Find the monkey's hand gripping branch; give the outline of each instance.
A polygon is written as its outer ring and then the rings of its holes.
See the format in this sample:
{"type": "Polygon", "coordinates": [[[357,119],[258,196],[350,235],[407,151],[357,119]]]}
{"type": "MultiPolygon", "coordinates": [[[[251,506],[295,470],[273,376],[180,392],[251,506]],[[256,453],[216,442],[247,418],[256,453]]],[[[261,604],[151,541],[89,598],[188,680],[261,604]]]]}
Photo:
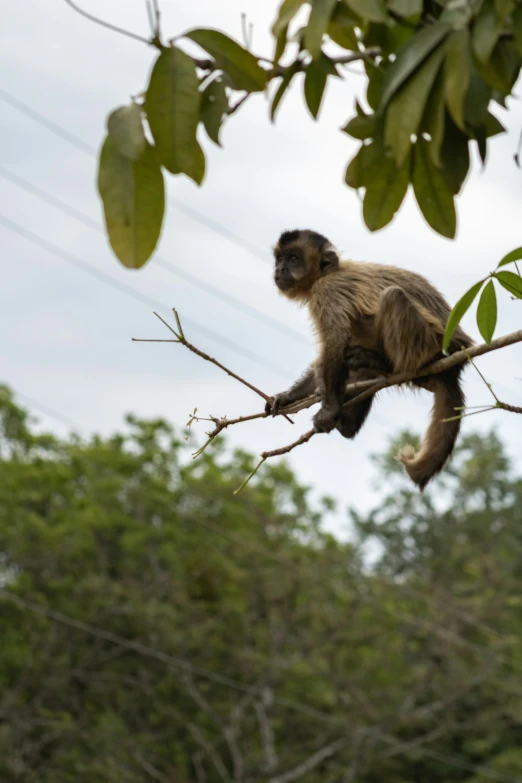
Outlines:
{"type": "MultiPolygon", "coordinates": [[[[466,350],[458,351],[447,357],[439,360],[416,372],[400,373],[376,380],[362,381],[346,385],[346,393],[358,394],[343,406],[343,411],[384,389],[410,382],[416,379],[440,373],[453,367],[471,361],[476,357],[522,341],[522,329],[494,340],[488,344],[475,345],[466,350]]],[[[267,402],[270,397],[211,357],[188,342],[184,335],[177,312],[173,310],[178,329],[177,333],[159,314],[155,314],[175,336],[176,339],[162,340],[148,340],[132,339],[141,342],[161,342],[180,343],[202,358],[214,364],[236,380],[252,390],[267,402]]],[[[193,456],[198,457],[216,437],[227,427],[244,422],[265,418],[272,415],[264,412],[230,419],[223,417],[219,418],[211,416],[207,418],[196,417],[196,412],[190,415],[189,426],[195,421],[210,421],[215,425],[213,430],[207,433],[208,440],[193,456]]],[[[309,430],[293,442],[283,447],[260,453],[260,462],[234,494],[242,490],[266,460],[286,454],[307,442],[319,432],[315,428],[309,430]]],[[[294,414],[320,402],[320,397],[314,394],[282,408],[276,415],[282,415],[290,421],[287,414],[294,414]]],[[[496,405],[484,406],[483,410],[498,408],[522,414],[522,408],[501,402],[495,397],[496,405]]],[[[467,415],[461,411],[460,416],[467,415]]]]}

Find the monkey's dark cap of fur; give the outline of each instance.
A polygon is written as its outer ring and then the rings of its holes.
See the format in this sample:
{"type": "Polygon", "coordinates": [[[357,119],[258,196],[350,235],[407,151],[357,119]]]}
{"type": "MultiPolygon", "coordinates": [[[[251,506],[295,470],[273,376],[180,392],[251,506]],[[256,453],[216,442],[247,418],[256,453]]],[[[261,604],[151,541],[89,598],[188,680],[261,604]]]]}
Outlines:
{"type": "Polygon", "coordinates": [[[292,243],[303,237],[304,237],[319,249],[323,248],[327,244],[329,244],[329,240],[322,235],[314,231],[299,229],[286,231],[281,234],[279,241],[279,246],[282,247],[292,243]]]}

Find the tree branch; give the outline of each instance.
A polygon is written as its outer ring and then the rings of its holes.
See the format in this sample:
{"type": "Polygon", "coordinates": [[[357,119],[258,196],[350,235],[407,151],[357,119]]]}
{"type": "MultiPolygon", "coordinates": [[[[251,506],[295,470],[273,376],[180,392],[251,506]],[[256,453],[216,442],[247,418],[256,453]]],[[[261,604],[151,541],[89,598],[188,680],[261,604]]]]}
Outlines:
{"type": "MultiPolygon", "coordinates": [[[[409,382],[416,379],[439,373],[465,363],[471,359],[501,348],[522,342],[522,329],[494,340],[489,344],[483,344],[475,345],[467,349],[456,352],[417,371],[400,373],[378,380],[361,381],[346,385],[346,393],[361,392],[358,397],[348,403],[344,407],[350,407],[355,401],[359,402],[383,389],[409,382]]],[[[320,401],[319,395],[314,395],[281,409],[282,413],[294,413],[309,407],[320,401]]]]}
{"type": "MultiPolygon", "coordinates": [[[[177,311],[173,309],[178,329],[178,333],[156,312],[153,313],[175,336],[175,340],[160,340],[136,338],[132,338],[133,341],[140,342],[167,342],[178,343],[184,346],[197,355],[221,369],[227,374],[256,393],[266,401],[271,398],[252,384],[226,367],[218,361],[204,352],[197,348],[186,340],[177,311]]],[[[291,419],[286,415],[284,415],[287,420],[293,423],[291,419]]]]}
{"type": "Polygon", "coordinates": [[[113,31],[125,36],[149,45],[156,45],[155,40],[151,40],[139,35],[120,27],[107,22],[85,11],[79,7],[71,0],[64,0],[66,4],[70,6],[75,11],[81,15],[94,22],[113,31]]]}
{"type": "MultiPolygon", "coordinates": [[[[460,350],[425,367],[415,371],[397,373],[386,377],[346,384],[345,390],[352,398],[342,407],[345,410],[382,390],[440,373],[467,362],[472,362],[473,358],[517,343],[522,342],[522,329],[496,339],[487,344],[474,345],[467,349],[460,350]]],[[[154,313],[173,334],[176,339],[168,340],[147,340],[132,338],[139,342],[165,342],[180,343],[197,355],[216,366],[267,401],[269,396],[210,356],[186,340],[177,311],[173,309],[178,331],[174,330],[162,317],[154,313]]],[[[240,423],[269,417],[264,411],[259,413],[233,418],[210,416],[206,418],[197,417],[195,411],[189,418],[188,427],[195,421],[211,421],[215,426],[207,435],[208,439],[200,449],[194,453],[194,457],[199,456],[216,437],[229,426],[240,423]]],[[[261,452],[259,463],[234,494],[240,492],[257,472],[266,460],[286,454],[311,440],[318,433],[313,427],[287,446],[261,452]]],[[[292,414],[308,408],[320,401],[320,395],[314,394],[282,408],[278,414],[283,416],[293,423],[287,414],[292,414]]],[[[498,400],[495,395],[495,403],[490,409],[499,408],[510,412],[522,414],[522,407],[511,405],[498,400]]]]}
{"type": "Polygon", "coordinates": [[[322,762],[336,753],[348,744],[349,738],[344,736],[325,746],[312,755],[306,760],[298,765],[293,769],[269,779],[268,783],[291,783],[311,771],[322,762]]]}

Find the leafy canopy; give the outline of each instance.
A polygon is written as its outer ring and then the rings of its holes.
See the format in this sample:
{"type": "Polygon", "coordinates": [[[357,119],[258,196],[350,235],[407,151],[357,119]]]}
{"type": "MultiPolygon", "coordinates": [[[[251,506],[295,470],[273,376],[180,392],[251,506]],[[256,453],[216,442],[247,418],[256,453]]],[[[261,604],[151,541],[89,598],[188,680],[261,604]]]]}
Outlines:
{"type": "Polygon", "coordinates": [[[100,160],[99,185],[110,242],[118,259],[128,267],[141,267],[152,254],[160,236],[164,206],[162,174],[183,174],[202,185],[206,168],[203,136],[220,145],[220,128],[252,94],[264,93],[268,100],[270,117],[274,121],[285,93],[294,85],[298,73],[304,73],[303,97],[314,120],[318,116],[330,80],[342,77],[343,63],[361,59],[366,75],[365,105],[357,104],[343,131],[362,143],[346,168],[346,186],[363,191],[363,219],[372,232],[388,225],[401,206],[410,184],[427,224],[440,234],[453,239],[458,225],[454,198],[460,193],[470,166],[470,145],[475,144],[485,165],[489,140],[505,130],[490,108],[496,103],[504,108],[519,75],[522,62],[522,0],[283,0],[272,28],[274,53],[268,58],[255,54],[221,31],[203,28],[177,32],[176,40],[166,47],[156,34],[151,42],[159,51],[142,99],[111,114],[100,160]],[[191,56],[195,43],[204,56],[191,56]],[[149,133],[153,147],[145,141],[149,133]]]}

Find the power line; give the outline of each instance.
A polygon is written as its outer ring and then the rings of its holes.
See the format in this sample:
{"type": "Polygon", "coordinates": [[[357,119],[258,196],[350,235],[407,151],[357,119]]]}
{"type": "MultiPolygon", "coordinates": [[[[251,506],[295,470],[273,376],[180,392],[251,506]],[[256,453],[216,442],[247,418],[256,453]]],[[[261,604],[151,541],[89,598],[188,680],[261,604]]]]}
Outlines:
{"type": "Polygon", "coordinates": [[[265,263],[268,263],[269,259],[267,253],[262,250],[215,221],[205,216],[186,205],[178,199],[169,196],[169,203],[173,203],[177,209],[234,244],[245,250],[265,263]]]}
{"type": "MultiPolygon", "coordinates": [[[[34,613],[134,652],[140,655],[183,669],[208,680],[240,692],[256,696],[262,696],[262,690],[195,664],[182,658],[168,654],[144,644],[125,638],[106,630],[48,608],[38,603],[26,600],[3,587],[0,591],[0,597],[4,598],[16,605],[34,613]]],[[[421,748],[401,748],[404,742],[395,737],[374,729],[353,729],[346,720],[329,714],[296,700],[275,696],[273,702],[283,707],[331,725],[350,729],[354,735],[373,736],[378,740],[397,747],[398,754],[421,756],[436,760],[458,769],[463,769],[479,773],[483,776],[506,783],[522,783],[522,779],[507,775],[485,766],[475,765],[457,757],[448,756],[442,753],[421,748]]]]}
{"type": "MultiPolygon", "coordinates": [[[[97,152],[95,148],[70,132],[63,126],[55,122],[4,90],[0,88],[0,99],[18,111],[24,114],[56,135],[67,141],[81,151],[96,158],[97,152]]],[[[244,239],[217,222],[209,218],[175,198],[170,197],[169,202],[174,204],[176,208],[202,225],[245,250],[266,263],[269,260],[265,251],[244,239]]]]}
{"type": "MultiPolygon", "coordinates": [[[[0,222],[4,227],[84,272],[141,303],[149,307],[159,309],[170,314],[171,311],[160,302],[119,281],[94,267],[88,263],[6,217],[0,213],[0,222]]],[[[201,326],[182,315],[182,320],[193,330],[247,358],[285,377],[292,377],[288,370],[269,360],[220,335],[214,331],[201,326]]]]}
{"type": "Polygon", "coordinates": [[[67,141],[83,152],[92,155],[96,154],[95,148],[88,144],[78,137],[68,131],[67,129],[41,114],[9,93],[0,88],[0,99],[28,117],[41,125],[51,132],[67,141]]]}
{"type": "MultiPolygon", "coordinates": [[[[268,316],[234,296],[225,292],[213,285],[202,280],[173,263],[161,257],[157,256],[154,261],[156,265],[168,272],[182,278],[191,284],[249,316],[290,337],[305,345],[309,346],[309,341],[299,332],[268,316]]],[[[88,227],[100,233],[105,233],[101,224],[91,218],[83,212],[73,207],[42,188],[12,172],[0,164],[0,176],[43,201],[88,227]]]]}
{"type": "Polygon", "coordinates": [[[83,429],[82,425],[55,409],[40,402],[22,392],[21,393],[17,388],[16,395],[24,399],[37,410],[39,410],[44,414],[56,419],[57,420],[71,428],[81,432],[83,429]]]}

